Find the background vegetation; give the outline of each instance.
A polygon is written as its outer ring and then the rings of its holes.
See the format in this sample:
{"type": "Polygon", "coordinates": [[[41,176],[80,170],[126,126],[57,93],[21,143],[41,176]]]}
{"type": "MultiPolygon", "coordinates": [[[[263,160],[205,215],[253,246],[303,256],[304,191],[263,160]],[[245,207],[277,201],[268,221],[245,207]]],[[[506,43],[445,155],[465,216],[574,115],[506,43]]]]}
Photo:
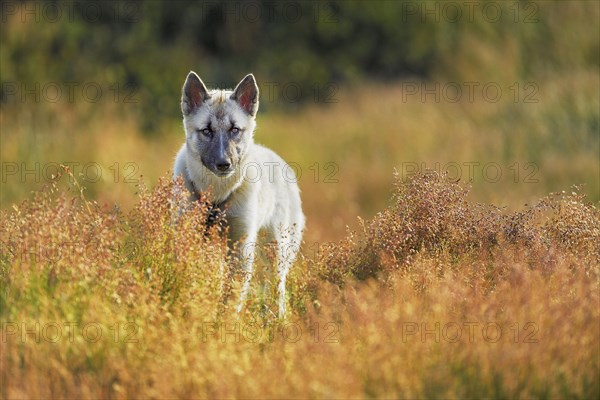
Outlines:
{"type": "Polygon", "coordinates": [[[599,397],[599,311],[598,307],[600,164],[600,6],[595,2],[404,2],[382,1],[282,2],[2,2],[1,6],[0,47],[0,129],[2,234],[0,315],[2,324],[1,397],[308,397],[599,397]],[[169,173],[175,153],[183,141],[179,103],[181,86],[188,71],[193,69],[211,86],[231,87],[250,71],[256,75],[262,92],[256,140],[276,150],[298,169],[307,224],[303,257],[295,266],[289,283],[291,316],[286,322],[275,320],[270,268],[261,269],[245,314],[238,318],[227,306],[219,310],[224,271],[223,244],[216,233],[206,239],[197,234],[204,217],[201,209],[192,211],[189,226],[168,226],[169,173]],[[100,325],[104,337],[94,342],[79,329],[70,341],[65,323],[100,325]],[[492,323],[502,328],[502,339],[491,341],[486,329],[492,323]],[[61,325],[62,337],[51,342],[56,325],[61,325]],[[452,340],[456,323],[462,330],[462,337],[452,340]],[[438,334],[420,334],[440,324],[438,334]],[[472,341],[468,326],[476,327],[472,341]]]}

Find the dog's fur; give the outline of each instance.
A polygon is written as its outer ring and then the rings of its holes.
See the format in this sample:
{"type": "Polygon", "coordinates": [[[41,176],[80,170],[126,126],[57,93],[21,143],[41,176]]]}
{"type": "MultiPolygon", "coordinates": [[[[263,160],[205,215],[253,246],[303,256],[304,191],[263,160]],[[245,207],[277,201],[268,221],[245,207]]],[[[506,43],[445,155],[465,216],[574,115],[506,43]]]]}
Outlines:
{"type": "Polygon", "coordinates": [[[245,276],[237,312],[242,309],[251,282],[254,260],[254,252],[259,232],[264,229],[268,240],[275,240],[277,244],[277,262],[279,305],[279,316],[284,318],[286,310],[285,286],[288,272],[295,259],[302,237],[305,221],[301,206],[299,190],[293,170],[273,151],[254,143],[253,137],[256,124],[255,119],[258,108],[259,91],[254,76],[250,73],[232,90],[208,90],[195,72],[189,72],[183,87],[181,104],[186,141],[177,154],[174,166],[174,179],[181,175],[192,200],[197,199],[199,193],[210,189],[213,196],[212,202],[224,209],[229,231],[230,244],[241,241],[236,259],[242,264],[245,276]]]}

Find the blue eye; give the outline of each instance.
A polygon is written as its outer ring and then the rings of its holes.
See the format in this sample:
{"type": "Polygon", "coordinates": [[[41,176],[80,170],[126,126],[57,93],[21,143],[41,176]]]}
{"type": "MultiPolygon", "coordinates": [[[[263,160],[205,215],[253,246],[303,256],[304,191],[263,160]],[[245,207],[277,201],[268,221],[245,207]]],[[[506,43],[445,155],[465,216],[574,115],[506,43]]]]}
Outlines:
{"type": "Polygon", "coordinates": [[[240,133],[240,129],[238,127],[234,127],[231,129],[231,133],[235,135],[239,134],[240,133]]]}

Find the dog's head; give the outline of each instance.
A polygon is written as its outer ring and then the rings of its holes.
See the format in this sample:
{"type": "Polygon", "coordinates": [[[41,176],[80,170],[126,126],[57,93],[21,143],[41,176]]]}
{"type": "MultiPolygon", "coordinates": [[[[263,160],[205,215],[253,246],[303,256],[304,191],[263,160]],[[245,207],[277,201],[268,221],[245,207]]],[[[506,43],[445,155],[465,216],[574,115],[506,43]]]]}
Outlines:
{"type": "Polygon", "coordinates": [[[188,75],[183,87],[181,105],[183,116],[187,147],[193,157],[202,162],[204,166],[217,176],[226,177],[231,176],[240,165],[253,141],[253,135],[256,124],[255,117],[258,110],[259,91],[254,76],[250,74],[243,78],[234,90],[215,90],[209,91],[197,74],[192,71],[188,75]]]}

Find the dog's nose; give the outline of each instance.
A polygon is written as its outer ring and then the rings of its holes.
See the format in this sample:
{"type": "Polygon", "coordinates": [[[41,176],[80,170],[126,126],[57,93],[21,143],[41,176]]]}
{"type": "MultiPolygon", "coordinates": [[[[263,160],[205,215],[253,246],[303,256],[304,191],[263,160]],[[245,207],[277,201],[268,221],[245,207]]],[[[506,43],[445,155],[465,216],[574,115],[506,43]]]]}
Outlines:
{"type": "Polygon", "coordinates": [[[223,161],[216,164],[218,170],[222,171],[226,171],[230,168],[231,164],[230,163],[226,161],[223,161]]]}

